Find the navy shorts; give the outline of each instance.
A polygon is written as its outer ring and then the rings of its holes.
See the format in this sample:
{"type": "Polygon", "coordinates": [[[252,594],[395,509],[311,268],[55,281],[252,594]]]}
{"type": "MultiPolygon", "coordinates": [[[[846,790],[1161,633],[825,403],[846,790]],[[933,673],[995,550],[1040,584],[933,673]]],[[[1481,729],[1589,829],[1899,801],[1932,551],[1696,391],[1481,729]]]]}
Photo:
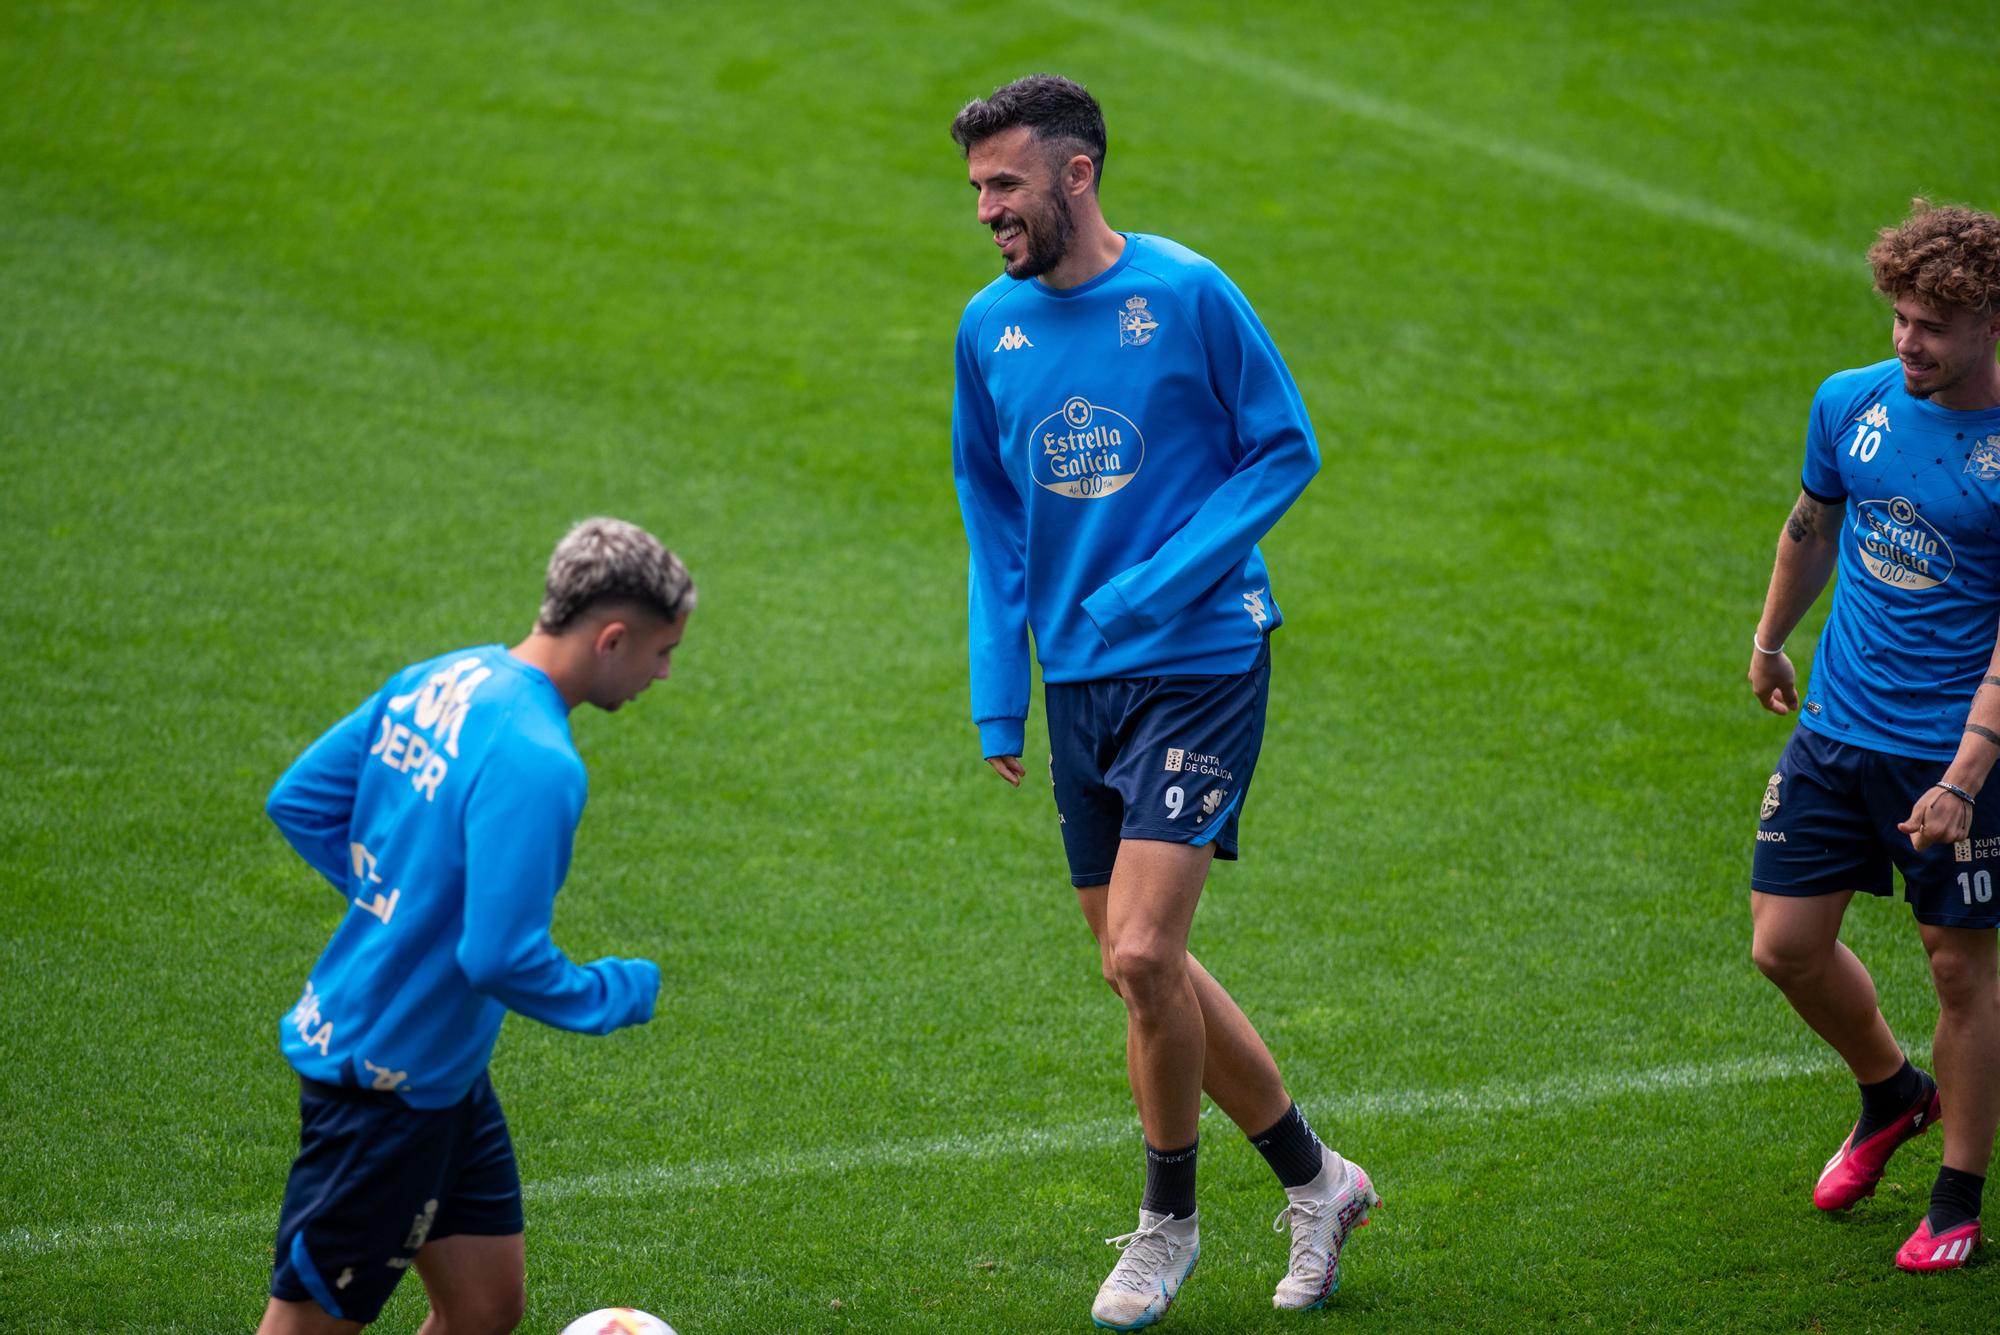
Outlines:
{"type": "Polygon", "coordinates": [[[1249,672],[1232,675],[1123,678],[1045,686],[1052,782],[1073,884],[1079,887],[1108,883],[1123,839],[1157,840],[1201,846],[1213,843],[1217,858],[1236,859],[1240,816],[1263,739],[1270,673],[1268,638],[1249,672]]]}
{"type": "Polygon", "coordinates": [[[1917,800],[1947,769],[1946,761],[1913,759],[1848,745],[1801,727],[1794,732],[1765,791],[1753,863],[1752,888],[1768,894],[1807,897],[1852,890],[1885,897],[1893,892],[1892,866],[1903,874],[1906,898],[1917,920],[1929,925],[1980,928],[2000,927],[2000,903],[1993,886],[2000,873],[2000,812],[1978,804],[1968,839],[1918,852],[1898,827],[1917,800]]]}
{"type": "Polygon", "coordinates": [[[412,1109],[394,1094],[302,1081],[300,1150],[289,1175],[278,1229],[271,1295],[286,1301],[314,1301],[330,1315],[366,1323],[375,1319],[420,1248],[428,1241],[456,1234],[506,1236],[523,1232],[520,1180],[506,1121],[488,1077],[483,1073],[462,1101],[446,1109],[412,1109]]]}

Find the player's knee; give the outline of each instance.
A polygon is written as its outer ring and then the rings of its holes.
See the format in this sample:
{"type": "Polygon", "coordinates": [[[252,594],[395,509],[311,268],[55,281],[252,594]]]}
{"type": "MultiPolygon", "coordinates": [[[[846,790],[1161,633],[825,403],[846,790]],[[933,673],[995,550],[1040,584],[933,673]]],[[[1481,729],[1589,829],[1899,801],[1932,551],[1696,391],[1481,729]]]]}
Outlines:
{"type": "Polygon", "coordinates": [[[1970,955],[1950,950],[1936,950],[1930,954],[1930,966],[1935,987],[1942,1007],[1955,1012],[1990,1010],[2000,1001],[2000,980],[1995,977],[1990,960],[1981,954],[1970,955]]]}
{"type": "Polygon", "coordinates": [[[1185,969],[1185,950],[1169,949],[1159,941],[1116,942],[1111,953],[1110,981],[1115,990],[1134,1004],[1144,1004],[1162,995],[1177,985],[1185,969]]]}
{"type": "Polygon", "coordinates": [[[1753,935],[1752,950],[1753,963],[1766,978],[1781,988],[1809,981],[1824,969],[1831,952],[1800,941],[1775,934],[1758,933],[1753,935]]]}
{"type": "Polygon", "coordinates": [[[511,1290],[481,1291],[472,1300],[455,1303],[447,1310],[433,1312],[433,1329],[436,1335],[511,1335],[525,1315],[526,1299],[524,1287],[516,1287],[511,1290]]]}

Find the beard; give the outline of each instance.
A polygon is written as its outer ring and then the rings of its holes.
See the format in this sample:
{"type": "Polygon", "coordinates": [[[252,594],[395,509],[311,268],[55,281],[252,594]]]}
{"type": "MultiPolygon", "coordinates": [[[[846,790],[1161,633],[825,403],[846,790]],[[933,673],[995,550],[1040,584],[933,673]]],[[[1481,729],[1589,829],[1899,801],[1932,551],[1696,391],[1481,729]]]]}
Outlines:
{"type": "Polygon", "coordinates": [[[1017,219],[1022,224],[1025,249],[1021,259],[1004,265],[1008,276],[1017,279],[1033,278],[1050,271],[1066,257],[1076,231],[1075,222],[1067,196],[1052,190],[1032,213],[1019,215],[1017,219]]]}

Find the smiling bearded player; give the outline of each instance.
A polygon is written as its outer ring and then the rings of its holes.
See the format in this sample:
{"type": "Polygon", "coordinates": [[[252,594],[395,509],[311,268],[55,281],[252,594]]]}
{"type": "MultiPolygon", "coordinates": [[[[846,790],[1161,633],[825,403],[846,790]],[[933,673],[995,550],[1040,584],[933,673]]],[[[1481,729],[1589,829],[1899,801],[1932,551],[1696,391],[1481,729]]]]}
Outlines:
{"type": "Polygon", "coordinates": [[[1065,79],[1038,74],[968,105],[951,126],[1007,272],[970,301],[957,334],[954,471],[970,548],[970,665],[973,714],[987,763],[1018,787],[1030,688],[1029,629],[1044,671],[1055,796],[1073,884],[1109,982],[1128,1010],[1128,1071],[1145,1138],[1146,1177],[1137,1230],[1109,1240],[1123,1251],[1092,1306],[1099,1326],[1135,1330],[1162,1317],[1199,1255],[1194,1169],[1203,1090],[1261,1149],[1288,1194],[1278,1222],[1292,1231],[1290,1265],[1273,1298],[1279,1308],[1317,1307],[1337,1287],[1342,1246],[1377,1199],[1366,1173],[1317,1141],[1245,1013],[1187,951],[1190,924],[1213,857],[1236,858],[1238,822],[1262,739],[1269,674],[1268,636],[1281,619],[1258,543],[1319,469],[1317,446],[1301,398],[1277,350],[1243,296],[1213,264],[1169,240],[1109,229],[1097,201],[1106,145],[1102,112],[1087,90],[1065,79]]]}
{"type": "Polygon", "coordinates": [[[1873,1193],[1895,1148],[1942,1118],[1944,1155],[1926,1214],[1895,1259],[1907,1271],[1958,1268],[1979,1242],[1981,1198],[2000,1113],[2000,969],[1996,969],[2000,803],[1980,796],[2000,749],[2000,395],[2000,220],[1965,208],[1932,208],[1920,199],[1906,224],[1883,232],[1868,254],[1877,287],[1892,302],[1895,359],[1831,376],[1816,394],[1809,419],[1802,491],[1782,536],[1748,675],[1759,702],[1778,715],[1799,708],[1794,669],[1782,646],[1837,567],[1840,575],[1798,724],[1764,796],[1752,878],[1753,958],[1805,1021],[1845,1059],[1860,1085],[1861,1117],[1814,1187],[1820,1209],[1843,1209],[1873,1193]],[[1936,1081],[1906,1060],[1885,1020],[1869,972],[1836,935],[1853,893],[1890,894],[1892,864],[1901,871],[1941,1006],[1933,1050],[1936,1081]]]}

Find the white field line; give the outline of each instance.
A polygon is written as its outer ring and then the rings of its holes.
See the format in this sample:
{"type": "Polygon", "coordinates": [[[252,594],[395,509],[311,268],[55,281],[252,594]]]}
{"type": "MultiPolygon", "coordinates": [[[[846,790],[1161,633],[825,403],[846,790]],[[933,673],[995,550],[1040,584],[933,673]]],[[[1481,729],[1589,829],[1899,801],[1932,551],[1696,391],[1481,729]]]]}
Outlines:
{"type": "MultiPolygon", "coordinates": [[[[1126,1144],[1137,1132],[1130,1113],[1057,1128],[1032,1127],[919,1139],[889,1140],[856,1146],[678,1165],[662,1165],[525,1183],[524,1194],[530,1202],[576,1199],[625,1199],[802,1177],[825,1179],[852,1172],[968,1160],[996,1160],[1048,1152],[1056,1153],[1126,1144]]],[[[1501,1113],[1565,1109],[1637,1095],[1685,1092],[1833,1073],[1840,1065],[1830,1055],[1776,1056],[1559,1078],[1543,1083],[1500,1081],[1471,1087],[1339,1095],[1319,1091],[1301,1102],[1337,1147],[1343,1129],[1370,1122],[1429,1117],[1472,1118],[1501,1113]]],[[[40,1230],[16,1228],[0,1234],[0,1255],[23,1258],[88,1248],[203,1240],[265,1232],[275,1227],[275,1205],[269,1210],[228,1214],[157,1216],[40,1230]]],[[[1223,1121],[1214,1108],[1204,1108],[1205,1121],[1223,1121]]]]}
{"type": "MultiPolygon", "coordinates": [[[[1863,272],[1861,254],[1831,247],[1783,225],[1750,217],[1646,182],[1601,165],[1434,116],[1415,107],[1366,93],[1329,76],[1237,48],[1210,32],[1191,33],[1125,11],[1099,5],[1093,16],[1123,37],[1136,38],[1202,68],[1227,70],[1262,88],[1276,88],[1403,134],[1483,157],[1633,209],[1723,233],[1768,253],[1854,276],[1863,272]]],[[[1070,18],[1076,11],[1044,2],[1044,7],[1070,18]]]]}

